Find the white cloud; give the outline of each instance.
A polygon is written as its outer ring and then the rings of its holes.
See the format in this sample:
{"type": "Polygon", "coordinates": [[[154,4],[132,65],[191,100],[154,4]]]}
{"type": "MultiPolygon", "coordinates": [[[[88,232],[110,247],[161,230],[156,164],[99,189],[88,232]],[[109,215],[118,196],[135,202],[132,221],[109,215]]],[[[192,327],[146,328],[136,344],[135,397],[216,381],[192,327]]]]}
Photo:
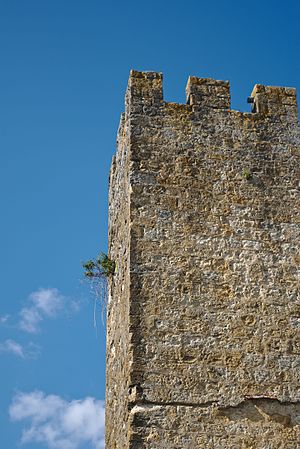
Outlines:
{"type": "Polygon", "coordinates": [[[35,333],[39,331],[39,324],[47,317],[55,317],[62,308],[67,298],[60,293],[58,289],[54,288],[50,288],[48,289],[40,289],[30,294],[28,300],[30,305],[21,309],[20,314],[20,320],[19,325],[21,329],[27,332],[31,333],[35,333]]]}
{"type": "Polygon", "coordinates": [[[26,345],[23,345],[11,339],[8,339],[3,342],[0,342],[0,353],[9,353],[21,358],[26,359],[33,359],[37,358],[40,354],[41,351],[39,345],[35,344],[31,342],[26,345]]]}
{"type": "Polygon", "coordinates": [[[5,342],[1,343],[0,344],[0,352],[6,352],[11,353],[19,357],[24,358],[25,358],[24,349],[22,345],[13,340],[9,339],[8,338],[5,342]]]}
{"type": "Polygon", "coordinates": [[[25,420],[30,424],[23,430],[21,442],[24,444],[29,443],[43,443],[47,445],[49,449],[88,449],[88,447],[95,449],[104,449],[104,402],[91,397],[87,397],[80,400],[67,401],[59,396],[55,395],[45,395],[41,390],[28,393],[19,393],[15,396],[9,409],[10,417],[13,421],[21,421],[25,420]]]}
{"type": "Polygon", "coordinates": [[[31,293],[29,298],[33,303],[35,308],[47,316],[55,316],[57,312],[61,309],[65,298],[55,287],[50,289],[39,289],[38,291],[31,293]]]}
{"type": "Polygon", "coordinates": [[[30,333],[34,333],[38,332],[39,328],[39,323],[43,320],[43,316],[33,307],[28,307],[30,308],[25,308],[21,309],[20,314],[21,319],[20,320],[20,328],[25,331],[30,333]]]}

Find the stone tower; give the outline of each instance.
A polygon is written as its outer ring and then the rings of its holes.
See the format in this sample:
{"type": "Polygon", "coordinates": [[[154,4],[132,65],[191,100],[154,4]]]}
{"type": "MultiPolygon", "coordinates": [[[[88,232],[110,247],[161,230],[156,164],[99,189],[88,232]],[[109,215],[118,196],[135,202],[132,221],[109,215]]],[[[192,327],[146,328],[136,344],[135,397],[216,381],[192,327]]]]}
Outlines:
{"type": "Polygon", "coordinates": [[[250,97],[253,112],[246,113],[230,110],[229,82],[190,77],[187,86],[187,104],[166,103],[163,99],[161,73],[131,71],[126,97],[126,112],[122,115],[118,135],[118,149],[112,164],[110,179],[109,255],[116,262],[117,270],[111,282],[107,326],[107,354],[106,449],[300,449],[300,300],[299,296],[300,252],[300,187],[299,160],[300,138],[295,88],[256,85],[250,97]]]}

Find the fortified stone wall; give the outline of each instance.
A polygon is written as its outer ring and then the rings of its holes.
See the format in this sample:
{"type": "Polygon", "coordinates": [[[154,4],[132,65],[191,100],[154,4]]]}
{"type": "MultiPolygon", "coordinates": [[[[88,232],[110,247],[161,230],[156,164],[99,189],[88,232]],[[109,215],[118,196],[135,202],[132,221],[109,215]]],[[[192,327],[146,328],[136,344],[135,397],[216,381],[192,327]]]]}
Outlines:
{"type": "Polygon", "coordinates": [[[117,262],[117,271],[111,282],[107,326],[107,350],[106,449],[298,449],[300,439],[300,301],[299,294],[300,252],[300,183],[299,162],[300,136],[295,89],[256,85],[252,93],[253,113],[246,113],[230,110],[229,82],[190,77],[187,86],[187,105],[163,101],[161,73],[131,71],[126,97],[126,112],[122,117],[118,135],[118,149],[112,165],[110,184],[110,211],[109,234],[110,257],[117,262]]]}

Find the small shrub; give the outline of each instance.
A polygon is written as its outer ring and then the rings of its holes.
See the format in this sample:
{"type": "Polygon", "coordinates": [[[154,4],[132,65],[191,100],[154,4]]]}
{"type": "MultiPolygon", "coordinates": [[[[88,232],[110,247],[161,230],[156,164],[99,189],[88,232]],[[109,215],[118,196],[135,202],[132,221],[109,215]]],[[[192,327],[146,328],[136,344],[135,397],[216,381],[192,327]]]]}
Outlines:
{"type": "Polygon", "coordinates": [[[101,308],[102,320],[103,324],[105,320],[105,313],[108,300],[108,279],[114,275],[115,271],[115,262],[108,257],[105,253],[100,253],[100,255],[95,258],[82,263],[84,271],[84,276],[87,280],[89,284],[91,292],[95,299],[94,304],[94,326],[97,333],[97,328],[96,309],[98,303],[101,308]]]}
{"type": "Polygon", "coordinates": [[[105,253],[101,253],[96,259],[92,259],[87,261],[82,264],[84,269],[84,276],[89,279],[93,278],[93,279],[105,277],[108,278],[112,276],[115,272],[115,262],[110,259],[105,253]]]}

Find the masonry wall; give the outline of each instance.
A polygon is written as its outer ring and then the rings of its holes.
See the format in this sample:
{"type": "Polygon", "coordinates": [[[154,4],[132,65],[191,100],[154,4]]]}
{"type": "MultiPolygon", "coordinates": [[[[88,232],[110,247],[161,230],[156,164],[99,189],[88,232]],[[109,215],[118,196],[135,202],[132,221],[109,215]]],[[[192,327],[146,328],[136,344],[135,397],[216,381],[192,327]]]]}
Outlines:
{"type": "Polygon", "coordinates": [[[243,113],[230,110],[229,82],[190,77],[187,87],[187,105],[167,103],[163,101],[161,73],[131,71],[126,98],[126,110],[120,124],[117,154],[112,166],[110,186],[110,255],[117,263],[117,272],[111,282],[111,296],[108,308],[106,449],[175,449],[179,448],[232,449],[297,449],[300,439],[300,300],[299,296],[300,264],[300,185],[299,160],[300,138],[295,89],[256,85],[251,95],[254,113],[243,113]]]}

